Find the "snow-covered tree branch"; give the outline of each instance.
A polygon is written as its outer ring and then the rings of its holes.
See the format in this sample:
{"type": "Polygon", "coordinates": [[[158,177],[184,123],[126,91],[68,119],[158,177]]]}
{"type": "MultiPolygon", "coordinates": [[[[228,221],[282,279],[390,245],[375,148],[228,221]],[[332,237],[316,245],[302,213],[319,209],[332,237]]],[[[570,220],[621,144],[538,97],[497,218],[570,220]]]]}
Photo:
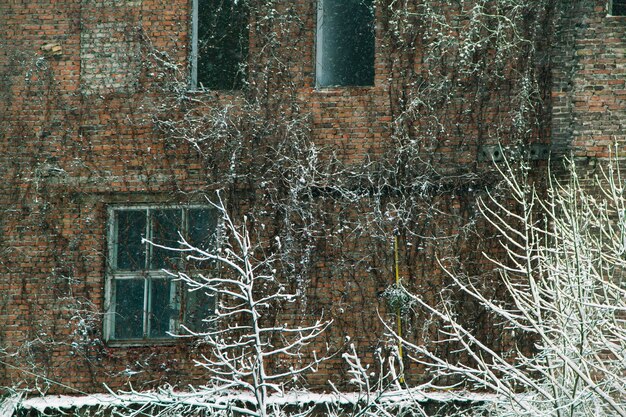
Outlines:
{"type": "Polygon", "coordinates": [[[280,405],[268,402],[270,395],[279,396],[284,395],[287,387],[295,388],[300,377],[309,372],[314,372],[319,364],[327,358],[328,350],[317,352],[309,346],[331,323],[320,318],[292,327],[285,323],[275,323],[271,317],[272,309],[282,308],[298,296],[287,291],[286,286],[277,280],[273,256],[263,254],[263,250],[252,243],[245,218],[240,225],[235,224],[227,212],[220,197],[218,203],[211,203],[222,219],[221,235],[216,250],[193,246],[181,236],[180,248],[170,248],[151,242],[156,247],[184,253],[188,261],[200,266],[196,271],[171,272],[182,282],[185,291],[200,291],[215,299],[215,308],[212,312],[208,305],[202,331],[185,327],[180,337],[193,337],[198,340],[201,350],[207,349],[195,363],[207,370],[207,384],[199,388],[196,398],[192,401],[189,394],[179,395],[171,391],[154,402],[149,394],[145,404],[179,408],[195,404],[216,411],[238,409],[239,413],[257,416],[282,415],[280,405]],[[308,357],[303,356],[305,346],[308,357]]]}
{"type": "Polygon", "coordinates": [[[448,271],[457,288],[477,301],[501,324],[502,332],[514,343],[501,351],[492,348],[462,323],[452,304],[444,301],[435,307],[414,294],[414,300],[443,324],[444,343],[455,346],[464,362],[440,356],[433,348],[403,340],[415,360],[425,365],[433,374],[433,381],[443,388],[482,390],[496,394],[499,400],[481,408],[494,416],[626,416],[626,302],[624,280],[626,242],[624,232],[626,196],[618,166],[620,161],[615,159],[607,168],[604,174],[589,182],[580,182],[576,165],[571,163],[565,180],[557,180],[550,172],[546,194],[535,188],[528,166],[515,170],[508,164],[502,172],[510,198],[504,200],[488,194],[480,206],[485,218],[499,233],[505,259],[491,259],[498,268],[499,278],[506,288],[506,297],[497,300],[475,279],[448,271]],[[523,340],[534,342],[534,348],[529,351],[521,347],[523,340]]]}

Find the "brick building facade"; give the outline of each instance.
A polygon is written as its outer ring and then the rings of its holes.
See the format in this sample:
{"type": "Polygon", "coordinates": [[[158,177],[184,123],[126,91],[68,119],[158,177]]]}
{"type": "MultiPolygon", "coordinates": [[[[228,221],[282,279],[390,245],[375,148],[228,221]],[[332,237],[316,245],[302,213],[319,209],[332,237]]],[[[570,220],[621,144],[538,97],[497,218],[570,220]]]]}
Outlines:
{"type": "MultiPolygon", "coordinates": [[[[202,383],[207,377],[193,362],[203,349],[188,339],[167,339],[166,334],[188,318],[190,308],[174,286],[161,285],[161,275],[132,281],[134,273],[171,266],[171,258],[138,243],[142,235],[171,242],[174,228],[197,240],[211,239],[196,230],[214,228],[205,200],[221,188],[234,219],[247,215],[252,229],[268,251],[281,253],[279,276],[302,296],[295,304],[274,312],[275,320],[329,316],[334,324],[312,349],[340,349],[349,335],[366,360],[387,343],[377,310],[384,316],[388,308],[382,294],[393,282],[393,236],[400,236],[400,272],[411,289],[434,301],[447,281],[439,262],[471,275],[484,275],[486,287],[494,282],[482,253],[496,251],[491,232],[476,216],[476,192],[497,183],[490,162],[498,145],[574,153],[579,157],[604,158],[611,143],[622,140],[626,20],[611,14],[606,0],[532,3],[524,10],[506,10],[530,41],[518,43],[507,31],[495,38],[472,24],[469,6],[421,2],[399,6],[396,2],[374,1],[373,24],[351,33],[332,33],[341,27],[366,23],[368,16],[333,22],[324,11],[333,1],[250,1],[245,14],[246,29],[223,34],[247,45],[218,59],[222,66],[203,60],[203,45],[222,52],[222,45],[204,39],[203,7],[216,7],[220,2],[137,0],[30,2],[10,1],[0,4],[0,360],[0,386],[37,389],[49,393],[100,392],[102,387],[148,389],[167,383],[177,386],[202,383]],[[341,64],[342,38],[357,39],[361,55],[341,64]],[[133,294],[127,302],[116,301],[115,292],[133,294]],[[206,78],[206,72],[226,71],[225,78],[206,78]],[[363,68],[363,72],[333,69],[333,65],[363,68]],[[162,306],[177,297],[174,314],[162,306]]],[[[460,298],[458,308],[496,348],[506,346],[498,328],[471,302],[460,298]]],[[[310,386],[324,390],[328,379],[343,379],[345,365],[337,355],[307,379],[310,386]]],[[[410,338],[426,340],[433,331],[419,314],[403,323],[410,338]]],[[[409,365],[410,379],[419,380],[422,369],[409,365]]]]}
{"type": "Polygon", "coordinates": [[[552,141],[555,147],[573,150],[575,156],[583,158],[606,158],[611,145],[623,142],[623,130],[620,123],[623,118],[624,80],[620,72],[625,64],[623,51],[625,34],[623,16],[612,16],[608,11],[608,6],[602,2],[573,2],[562,7],[559,25],[560,42],[554,47],[552,70],[553,83],[552,92],[552,141]]]}

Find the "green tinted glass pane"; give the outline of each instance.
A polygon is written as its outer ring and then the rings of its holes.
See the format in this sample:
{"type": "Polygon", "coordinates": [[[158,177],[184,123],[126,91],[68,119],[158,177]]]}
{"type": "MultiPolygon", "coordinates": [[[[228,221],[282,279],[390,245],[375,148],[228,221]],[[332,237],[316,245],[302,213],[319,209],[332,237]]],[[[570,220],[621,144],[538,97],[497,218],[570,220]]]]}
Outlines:
{"type": "Polygon", "coordinates": [[[318,84],[322,86],[366,86],[374,84],[374,62],[375,40],[373,0],[321,0],[322,4],[322,14],[318,30],[321,31],[317,47],[321,49],[318,59],[320,60],[318,70],[318,84]]]}
{"type": "Polygon", "coordinates": [[[210,326],[206,319],[212,315],[215,309],[215,297],[204,290],[199,290],[186,293],[185,316],[185,325],[192,331],[198,333],[208,331],[210,326]]]}
{"type": "Polygon", "coordinates": [[[131,279],[127,280],[115,280],[115,326],[114,339],[139,339],[143,337],[143,317],[144,295],[144,280],[140,279],[131,279]]]}
{"type": "Polygon", "coordinates": [[[611,14],[615,16],[626,16],[626,0],[613,0],[611,14]]]}
{"type": "Polygon", "coordinates": [[[116,268],[122,270],[143,270],[145,267],[145,244],[141,244],[141,238],[145,235],[146,225],[146,214],[145,210],[119,210],[115,212],[117,224],[116,248],[116,268]]]}
{"type": "Polygon", "coordinates": [[[151,295],[150,299],[151,305],[151,311],[149,315],[150,325],[150,331],[149,336],[153,338],[160,338],[170,336],[166,333],[170,330],[170,319],[176,317],[177,313],[176,309],[174,308],[171,280],[167,279],[155,279],[151,281],[151,295]]]}
{"type": "Polygon", "coordinates": [[[198,7],[198,51],[197,66],[198,85],[204,88],[226,90],[241,89],[245,78],[248,49],[248,16],[247,1],[237,0],[199,0],[198,7]]]}
{"type": "Polygon", "coordinates": [[[188,209],[188,243],[203,250],[212,250],[215,246],[216,240],[217,218],[216,210],[204,208],[200,209],[188,209]]]}
{"type": "MultiPolygon", "coordinates": [[[[179,231],[182,231],[182,215],[180,209],[167,209],[163,210],[152,210],[152,239],[153,243],[173,248],[179,247],[179,231]]],[[[177,269],[179,266],[180,253],[170,250],[152,247],[152,258],[150,264],[150,269],[155,270],[164,268],[167,269],[177,269]]]]}

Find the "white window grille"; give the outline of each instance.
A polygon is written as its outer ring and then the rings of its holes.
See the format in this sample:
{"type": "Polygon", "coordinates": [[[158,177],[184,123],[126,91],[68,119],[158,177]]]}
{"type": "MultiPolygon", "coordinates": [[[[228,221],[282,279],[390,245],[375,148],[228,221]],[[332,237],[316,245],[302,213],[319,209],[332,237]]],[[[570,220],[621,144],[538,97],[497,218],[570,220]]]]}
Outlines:
{"type": "Polygon", "coordinates": [[[106,289],[105,339],[113,341],[124,341],[167,340],[179,333],[181,324],[193,329],[200,327],[203,319],[212,313],[214,305],[213,296],[199,293],[188,294],[167,271],[175,272],[185,268],[197,267],[184,262],[183,252],[168,250],[154,246],[149,242],[178,249],[181,237],[194,246],[207,250],[215,249],[216,241],[217,219],[215,210],[205,206],[137,206],[113,206],[108,209],[109,225],[108,258],[106,289]]]}

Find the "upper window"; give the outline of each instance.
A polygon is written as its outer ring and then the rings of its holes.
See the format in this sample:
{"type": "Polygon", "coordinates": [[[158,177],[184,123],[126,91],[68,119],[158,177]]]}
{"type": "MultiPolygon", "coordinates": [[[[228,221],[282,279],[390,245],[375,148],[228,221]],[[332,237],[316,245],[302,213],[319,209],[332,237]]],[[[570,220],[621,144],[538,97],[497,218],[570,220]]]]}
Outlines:
{"type": "Polygon", "coordinates": [[[317,25],[316,69],[317,87],[338,86],[370,86],[374,84],[374,60],[375,40],[373,0],[318,0],[317,25]]]}
{"type": "Polygon", "coordinates": [[[626,0],[612,0],[610,3],[610,14],[614,16],[626,16],[626,0]]]}
{"type": "Polygon", "coordinates": [[[248,9],[246,0],[193,0],[192,25],[192,37],[191,78],[192,88],[222,90],[240,90],[245,82],[249,41],[248,9]]]}
{"type": "Polygon", "coordinates": [[[165,270],[175,271],[194,266],[184,264],[183,253],[159,248],[147,242],[174,248],[179,247],[180,235],[193,246],[212,251],[216,243],[217,218],[214,210],[206,207],[162,207],[132,206],[132,207],[109,207],[109,250],[107,285],[107,312],[105,322],[105,338],[109,340],[134,341],[149,339],[166,339],[179,332],[180,325],[184,324],[193,330],[200,330],[204,319],[213,312],[214,298],[200,291],[189,293],[182,290],[180,282],[173,279],[165,270]]]}

